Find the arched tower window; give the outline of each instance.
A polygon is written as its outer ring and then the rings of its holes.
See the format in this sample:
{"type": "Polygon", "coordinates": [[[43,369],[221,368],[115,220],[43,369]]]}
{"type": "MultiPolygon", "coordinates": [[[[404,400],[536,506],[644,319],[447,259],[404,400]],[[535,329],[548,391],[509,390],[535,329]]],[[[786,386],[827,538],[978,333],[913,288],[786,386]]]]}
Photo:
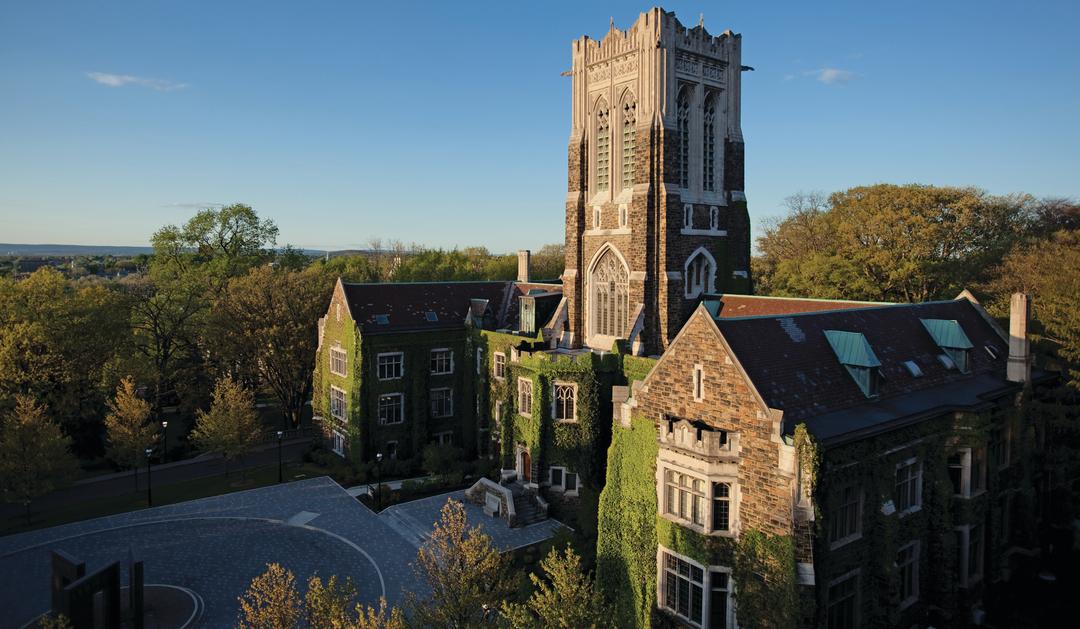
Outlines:
{"type": "Polygon", "coordinates": [[[596,141],[597,152],[596,159],[596,183],[598,191],[607,191],[610,186],[610,171],[611,149],[609,111],[607,103],[601,100],[597,108],[596,119],[597,128],[596,141]]]}
{"type": "Polygon", "coordinates": [[[636,134],[635,128],[636,116],[636,103],[629,94],[622,107],[622,185],[624,189],[632,187],[634,183],[635,154],[636,134]]]}
{"type": "Polygon", "coordinates": [[[706,96],[703,114],[703,189],[707,191],[715,191],[715,134],[716,102],[715,93],[710,93],[706,96]]]}
{"type": "Polygon", "coordinates": [[[714,291],[716,267],[715,262],[705,249],[698,249],[687,261],[685,269],[685,294],[687,298],[693,298],[705,293],[714,291]]]}
{"type": "Polygon", "coordinates": [[[622,262],[612,250],[608,248],[595,265],[590,276],[590,297],[592,302],[591,315],[592,319],[590,329],[592,335],[600,335],[621,338],[625,338],[628,319],[628,271],[622,262]]]}
{"type": "Polygon", "coordinates": [[[689,158],[690,136],[690,94],[691,88],[688,86],[681,89],[677,98],[677,120],[679,137],[678,160],[678,179],[680,187],[689,188],[689,158]]]}

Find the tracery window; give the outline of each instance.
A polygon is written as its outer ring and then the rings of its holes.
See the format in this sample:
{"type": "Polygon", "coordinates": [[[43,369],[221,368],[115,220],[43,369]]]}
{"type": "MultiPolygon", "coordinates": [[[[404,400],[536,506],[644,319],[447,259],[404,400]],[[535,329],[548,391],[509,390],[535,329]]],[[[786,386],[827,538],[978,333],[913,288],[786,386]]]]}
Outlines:
{"type": "Polygon", "coordinates": [[[555,383],[553,386],[553,393],[552,397],[553,407],[553,416],[556,421],[561,421],[572,422],[577,420],[576,411],[576,396],[577,388],[575,384],[569,383],[555,383]]]}
{"type": "Polygon", "coordinates": [[[635,150],[636,136],[635,126],[636,116],[636,104],[633,100],[629,100],[623,104],[622,139],[622,188],[631,188],[634,183],[635,150]]]}
{"type": "Polygon", "coordinates": [[[690,115],[690,87],[685,87],[679,92],[676,105],[677,123],[679,136],[678,165],[678,181],[681,188],[689,188],[689,161],[690,131],[689,119],[690,115]]]}
{"type": "Polygon", "coordinates": [[[601,101],[597,113],[597,152],[596,161],[597,167],[596,176],[597,190],[606,191],[610,186],[610,171],[611,149],[609,112],[607,104],[601,101]]]}
{"type": "Polygon", "coordinates": [[[625,337],[628,317],[628,271],[615,254],[609,249],[601,257],[592,271],[590,281],[592,304],[592,334],[621,338],[625,337]]]}
{"type": "Polygon", "coordinates": [[[703,113],[703,189],[712,192],[715,188],[715,118],[716,98],[710,93],[706,98],[703,113]]]}
{"type": "Polygon", "coordinates": [[[698,251],[691,259],[686,266],[685,293],[687,298],[692,298],[713,290],[715,271],[715,263],[702,251],[698,251]]]}

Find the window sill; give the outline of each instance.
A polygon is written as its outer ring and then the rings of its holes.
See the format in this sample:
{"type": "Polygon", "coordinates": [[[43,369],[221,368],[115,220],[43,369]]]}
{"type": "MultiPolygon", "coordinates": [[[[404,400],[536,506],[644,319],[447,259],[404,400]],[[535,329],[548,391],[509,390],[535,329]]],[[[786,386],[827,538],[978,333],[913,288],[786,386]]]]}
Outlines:
{"type": "Polygon", "coordinates": [[[910,507],[902,511],[898,511],[898,517],[903,518],[907,516],[921,511],[921,505],[922,504],[910,507]]]}
{"type": "Polygon", "coordinates": [[[555,424],[577,424],[580,422],[576,417],[571,419],[555,419],[555,424]]]}
{"type": "Polygon", "coordinates": [[[704,229],[690,228],[684,226],[680,231],[680,235],[698,235],[702,236],[725,237],[728,235],[727,230],[715,229],[704,229]]]}
{"type": "Polygon", "coordinates": [[[837,540],[830,543],[829,548],[830,551],[836,550],[854,542],[862,539],[862,534],[860,532],[837,540]]]}
{"type": "Polygon", "coordinates": [[[667,513],[661,513],[660,516],[672,523],[705,536],[714,537],[727,537],[732,538],[736,536],[737,527],[733,525],[727,530],[710,531],[705,526],[696,524],[691,521],[682,519],[667,513]]]}
{"type": "Polygon", "coordinates": [[[348,377],[347,373],[343,373],[335,372],[331,370],[329,374],[343,378],[347,378],[348,377]]]}
{"type": "Polygon", "coordinates": [[[433,376],[452,375],[453,375],[453,371],[449,371],[447,372],[429,372],[429,375],[433,376]]]}
{"type": "Polygon", "coordinates": [[[403,376],[397,376],[395,377],[379,378],[377,379],[381,382],[385,382],[397,380],[401,380],[403,376]]]}

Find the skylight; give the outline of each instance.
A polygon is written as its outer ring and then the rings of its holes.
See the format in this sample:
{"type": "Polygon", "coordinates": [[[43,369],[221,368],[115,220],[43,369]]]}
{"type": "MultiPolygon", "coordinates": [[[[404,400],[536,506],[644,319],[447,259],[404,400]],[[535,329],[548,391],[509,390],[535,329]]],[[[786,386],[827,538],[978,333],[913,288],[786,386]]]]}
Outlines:
{"type": "Polygon", "coordinates": [[[875,397],[878,393],[878,383],[880,379],[880,368],[881,364],[873,350],[863,334],[854,332],[827,330],[824,333],[839,361],[846,369],[866,397],[875,397]]]}
{"type": "Polygon", "coordinates": [[[389,319],[388,315],[384,314],[375,314],[375,320],[378,325],[389,325],[389,319]]]}
{"type": "Polygon", "coordinates": [[[436,313],[432,311],[427,311],[425,317],[426,315],[426,320],[429,322],[436,322],[438,321],[438,317],[436,313]]]}
{"type": "Polygon", "coordinates": [[[921,377],[924,375],[921,369],[917,363],[912,360],[908,360],[903,363],[905,367],[909,373],[912,377],[917,378],[921,377]]]}

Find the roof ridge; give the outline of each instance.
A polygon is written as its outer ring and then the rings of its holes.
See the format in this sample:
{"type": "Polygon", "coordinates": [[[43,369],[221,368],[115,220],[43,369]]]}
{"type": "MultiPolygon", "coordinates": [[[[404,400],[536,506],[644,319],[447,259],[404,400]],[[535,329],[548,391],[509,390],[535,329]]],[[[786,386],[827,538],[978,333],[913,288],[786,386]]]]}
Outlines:
{"type": "Polygon", "coordinates": [[[705,300],[711,297],[720,298],[731,297],[772,300],[807,301],[816,302],[852,303],[886,305],[898,305],[900,302],[836,299],[824,298],[800,297],[791,297],[767,295],[754,295],[734,293],[717,293],[704,295],[705,300]]]}
{"type": "Polygon", "coordinates": [[[348,282],[342,281],[342,284],[348,286],[382,286],[405,285],[437,285],[452,284],[514,284],[513,280],[447,280],[445,281],[428,281],[406,282],[348,282]]]}
{"type": "MultiPolygon", "coordinates": [[[[826,310],[792,313],[753,315],[734,317],[713,317],[718,321],[734,321],[758,319],[774,319],[853,312],[860,312],[870,310],[945,304],[960,303],[959,301],[950,299],[930,302],[904,303],[884,302],[857,308],[842,308],[826,310]]],[[[861,302],[848,302],[852,303],[863,303],[861,302]]],[[[869,304],[876,302],[865,302],[869,304]]]]}

